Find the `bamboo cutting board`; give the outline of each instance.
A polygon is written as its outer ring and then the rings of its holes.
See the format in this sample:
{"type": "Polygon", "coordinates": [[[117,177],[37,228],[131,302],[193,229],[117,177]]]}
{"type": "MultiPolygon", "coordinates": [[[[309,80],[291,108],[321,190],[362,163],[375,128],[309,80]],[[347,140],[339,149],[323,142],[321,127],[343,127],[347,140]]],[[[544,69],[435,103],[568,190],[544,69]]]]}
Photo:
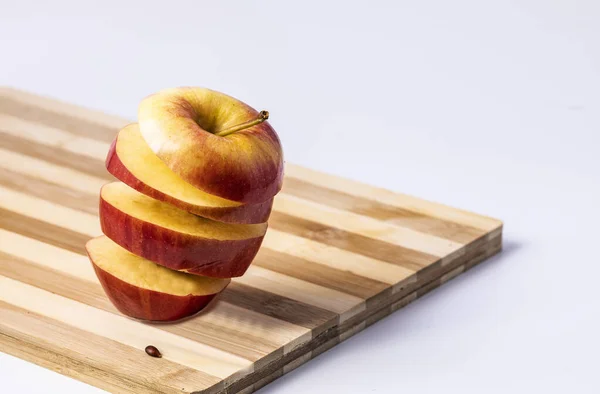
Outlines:
{"type": "Polygon", "coordinates": [[[287,164],[283,191],[277,196],[262,249],[245,276],[235,280],[206,312],[177,324],[144,324],[121,316],[106,298],[85,255],[84,242],[100,233],[97,211],[99,188],[111,179],[103,164],[110,143],[125,120],[5,87],[0,90],[0,350],[112,392],[125,393],[250,393],[501,250],[502,225],[501,221],[287,164]],[[143,349],[148,345],[154,345],[164,354],[162,359],[148,358],[143,349]]]}

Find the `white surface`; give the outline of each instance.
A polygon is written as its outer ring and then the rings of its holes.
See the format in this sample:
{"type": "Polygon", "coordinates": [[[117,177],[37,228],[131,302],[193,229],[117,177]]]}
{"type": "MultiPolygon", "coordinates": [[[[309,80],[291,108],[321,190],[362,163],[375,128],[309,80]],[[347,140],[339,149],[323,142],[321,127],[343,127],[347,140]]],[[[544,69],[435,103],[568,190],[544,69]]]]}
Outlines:
{"type": "MultiPolygon", "coordinates": [[[[359,4],[324,2],[181,2],[172,0],[151,5],[105,1],[94,7],[60,2],[3,2],[0,6],[0,82],[132,118],[140,98],[161,88],[183,85],[202,85],[222,90],[272,114],[271,122],[280,134],[289,161],[501,218],[505,221],[505,252],[263,389],[262,393],[415,393],[600,392],[597,376],[600,322],[598,241],[600,210],[600,1],[476,1],[366,2],[359,4]]],[[[100,390],[3,354],[0,358],[0,378],[4,391],[96,393],[100,390]]]]}

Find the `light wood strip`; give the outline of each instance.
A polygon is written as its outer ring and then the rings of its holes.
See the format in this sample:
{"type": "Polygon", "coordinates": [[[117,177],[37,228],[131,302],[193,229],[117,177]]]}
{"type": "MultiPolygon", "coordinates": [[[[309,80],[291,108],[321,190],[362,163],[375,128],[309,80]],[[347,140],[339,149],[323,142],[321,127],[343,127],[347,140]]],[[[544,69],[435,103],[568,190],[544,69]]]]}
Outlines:
{"type": "Polygon", "coordinates": [[[463,247],[463,244],[429,234],[416,231],[411,229],[389,224],[337,208],[327,206],[288,195],[282,194],[274,200],[274,209],[285,214],[299,217],[307,221],[311,221],[356,234],[386,242],[416,251],[439,257],[443,257],[463,247]]]}
{"type": "Polygon", "coordinates": [[[42,144],[56,148],[60,148],[70,152],[77,153],[98,160],[105,160],[107,153],[109,144],[92,139],[75,135],[56,128],[49,127],[39,123],[33,123],[11,115],[0,113],[0,128],[6,133],[32,143],[42,144]]]}
{"type": "Polygon", "coordinates": [[[278,231],[270,227],[263,241],[263,246],[276,251],[289,254],[296,257],[310,260],[316,263],[340,270],[345,270],[355,275],[362,276],[374,280],[389,284],[394,284],[412,275],[414,271],[403,267],[359,255],[298,236],[278,231]]]}
{"type": "Polygon", "coordinates": [[[64,114],[80,119],[87,122],[94,123],[113,129],[117,129],[121,128],[127,124],[127,120],[118,116],[83,107],[52,98],[5,86],[0,88],[0,95],[30,106],[36,111],[41,108],[55,113],[64,114]]]}
{"type": "MultiPolygon", "coordinates": [[[[5,252],[3,263],[0,267],[0,274],[86,304],[104,310],[119,314],[106,297],[98,283],[94,271],[86,257],[16,234],[0,229],[0,259],[5,252]]],[[[226,302],[216,302],[206,312],[196,318],[181,322],[176,325],[165,325],[160,328],[229,352],[253,361],[257,360],[282,347],[291,343],[301,343],[310,339],[310,330],[254,312],[237,307],[226,302]]]]}
{"type": "Polygon", "coordinates": [[[90,237],[84,234],[62,228],[47,222],[16,213],[10,210],[0,208],[0,228],[4,229],[8,231],[30,237],[55,246],[67,250],[84,255],[86,254],[84,246],[90,237]]]}
{"type": "MultiPolygon", "coordinates": [[[[9,93],[7,96],[3,91],[0,95],[0,112],[16,116],[31,122],[43,124],[50,127],[60,129],[76,135],[93,138],[105,142],[110,142],[115,136],[119,128],[127,124],[119,122],[120,126],[116,127],[96,122],[89,118],[80,116],[85,110],[76,110],[65,108],[58,108],[61,104],[47,102],[48,105],[41,106],[33,104],[36,101],[45,101],[28,96],[25,100],[21,100],[18,93],[15,95],[9,93]]],[[[99,120],[104,117],[98,117],[99,120]]]]}
{"type": "Polygon", "coordinates": [[[61,205],[54,204],[45,200],[38,198],[0,186],[0,207],[22,215],[54,224],[63,228],[84,234],[94,237],[102,234],[98,218],[94,215],[68,208],[61,205]]]}
{"type": "Polygon", "coordinates": [[[286,176],[299,179],[304,181],[327,189],[331,189],[373,200],[388,205],[402,208],[428,216],[438,218],[449,221],[480,229],[487,232],[495,229],[501,225],[500,221],[487,217],[414,197],[361,183],[337,176],[327,174],[286,162],[286,176]]]}
{"type": "Polygon", "coordinates": [[[5,132],[0,125],[0,147],[11,152],[18,153],[31,156],[59,166],[68,167],[99,178],[112,179],[99,160],[78,153],[74,153],[67,150],[55,148],[54,147],[36,143],[19,138],[5,132]]]}
{"type": "Polygon", "coordinates": [[[0,184],[10,189],[17,190],[37,198],[45,199],[50,202],[92,214],[97,215],[99,203],[99,193],[91,194],[60,186],[50,182],[30,176],[26,174],[22,174],[6,169],[0,170],[0,184]]]}
{"type": "Polygon", "coordinates": [[[87,193],[97,190],[99,192],[100,189],[107,181],[103,179],[88,175],[72,169],[60,166],[54,165],[45,161],[34,158],[33,157],[11,152],[0,148],[0,168],[29,176],[38,179],[75,190],[87,193]]]}
{"type": "MultiPolygon", "coordinates": [[[[0,229],[0,251],[22,259],[27,260],[56,271],[64,273],[86,282],[98,283],[96,276],[91,265],[85,256],[74,252],[39,241],[20,234],[13,233],[4,229],[0,229]]],[[[85,282],[81,285],[87,285],[85,282]]]]}
{"type": "Polygon", "coordinates": [[[116,393],[154,394],[163,393],[190,393],[194,391],[210,388],[207,393],[215,393],[223,386],[219,378],[188,368],[165,359],[156,359],[147,356],[143,350],[126,346],[101,336],[95,335],[21,308],[0,301],[0,350],[63,374],[116,393]]]}
{"type": "Polygon", "coordinates": [[[216,377],[225,378],[242,370],[251,370],[253,364],[247,360],[205,345],[132,320],[103,311],[11,279],[0,275],[0,286],[3,290],[0,294],[0,300],[15,306],[65,323],[76,328],[111,339],[126,345],[139,349],[144,349],[148,344],[152,344],[159,348],[165,359],[192,368],[198,369],[216,377]]]}

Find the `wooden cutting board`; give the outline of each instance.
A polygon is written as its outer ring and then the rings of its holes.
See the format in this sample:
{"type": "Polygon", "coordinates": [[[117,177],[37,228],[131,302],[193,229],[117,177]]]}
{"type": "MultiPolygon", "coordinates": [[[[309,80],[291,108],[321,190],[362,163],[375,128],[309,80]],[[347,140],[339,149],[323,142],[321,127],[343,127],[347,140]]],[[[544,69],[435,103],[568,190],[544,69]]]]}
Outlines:
{"type": "Polygon", "coordinates": [[[250,393],[314,357],[497,252],[501,249],[502,225],[501,221],[314,171],[287,163],[284,190],[277,196],[263,247],[246,275],[236,280],[205,313],[176,324],[146,324],[123,317],[107,300],[85,255],[84,242],[101,233],[97,216],[98,191],[110,179],[103,162],[110,143],[125,120],[16,90],[0,88],[0,350],[112,392],[125,393],[250,393]],[[161,350],[163,359],[150,358],[143,350],[149,344],[161,350]]]}

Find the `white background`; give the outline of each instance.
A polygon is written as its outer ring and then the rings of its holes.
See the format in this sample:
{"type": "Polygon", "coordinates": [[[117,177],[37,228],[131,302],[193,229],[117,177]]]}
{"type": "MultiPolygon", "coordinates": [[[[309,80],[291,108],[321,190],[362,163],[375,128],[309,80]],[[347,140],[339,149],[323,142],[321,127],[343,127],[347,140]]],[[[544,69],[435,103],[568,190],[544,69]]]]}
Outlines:
{"type": "MultiPolygon", "coordinates": [[[[186,2],[170,0],[158,2],[50,2],[0,1],[0,82],[134,119],[140,98],[163,87],[201,85],[224,91],[271,113],[271,123],[280,134],[289,161],[500,218],[505,221],[505,252],[268,386],[261,393],[464,393],[599,392],[600,310],[598,239],[600,228],[600,1],[414,1],[366,2],[284,1],[186,2]]],[[[100,390],[3,354],[0,358],[1,391],[96,393],[100,390]]]]}

